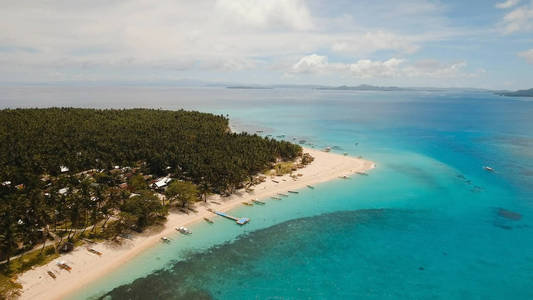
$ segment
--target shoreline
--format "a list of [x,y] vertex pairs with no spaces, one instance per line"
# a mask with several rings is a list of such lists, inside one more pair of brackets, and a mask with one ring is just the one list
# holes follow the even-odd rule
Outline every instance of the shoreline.
[[[304,152],[310,153],[315,159],[311,164],[296,172],[304,174],[296,180],[286,175],[273,179],[280,183],[274,182],[269,176],[264,183],[253,186],[254,191],[250,193],[243,192],[223,198],[218,195],[209,196],[207,205],[200,201],[194,208],[199,212],[190,214],[176,213],[169,213],[161,231],[156,232],[149,230],[145,233],[136,234],[129,240],[125,240],[119,245],[108,242],[94,243],[90,247],[103,253],[102,257],[88,252],[85,245],[78,247],[70,253],[65,254],[45,265],[37,267],[20,275],[17,281],[23,285],[22,293],[19,299],[61,299],[74,293],[85,285],[118,268],[123,264],[150,248],[161,242],[160,237],[176,233],[175,227],[184,226],[195,222],[202,221],[204,217],[214,217],[207,209],[212,208],[225,213],[245,201],[248,202],[252,199],[265,199],[280,193],[285,193],[289,190],[295,190],[304,188],[308,185],[318,184],[345,176],[353,175],[357,172],[365,172],[375,167],[375,162],[334,153],[327,153],[319,150],[304,148]],[[59,269],[56,265],[56,261],[66,261],[72,268],[71,273]],[[52,279],[46,272],[51,270],[56,275],[56,279]],[[221,205],[213,205],[208,201],[217,201]]]

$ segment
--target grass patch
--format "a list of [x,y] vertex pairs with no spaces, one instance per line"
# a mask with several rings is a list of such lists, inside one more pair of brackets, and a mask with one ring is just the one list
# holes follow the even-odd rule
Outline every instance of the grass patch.
[[265,171],[264,174],[267,175],[273,175],[280,176],[291,173],[297,165],[294,162],[290,161],[288,162],[280,162],[275,164],[273,168]]
[[9,276],[0,273],[0,299],[12,299],[18,296],[18,292],[22,287],[22,286],[14,281],[14,279]]
[[51,245],[46,247],[42,252],[38,250],[28,254],[23,255],[23,256],[13,260],[8,264],[3,265],[1,270],[0,270],[3,275],[9,276],[21,273],[26,271],[30,269],[35,266],[40,266],[45,264],[60,256],[56,252],[54,247],[55,246]]
[[55,250],[54,246],[50,245],[42,251],[38,250],[13,260],[8,264],[0,265],[0,299],[10,299],[17,296],[17,291],[23,287],[15,282],[16,274],[18,274],[28,270],[35,266],[41,266],[59,257]]

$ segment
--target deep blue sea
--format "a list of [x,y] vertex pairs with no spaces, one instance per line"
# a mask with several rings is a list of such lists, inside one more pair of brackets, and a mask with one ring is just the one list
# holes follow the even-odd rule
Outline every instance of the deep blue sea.
[[[267,201],[266,206],[240,207],[231,212],[236,215],[251,217],[251,223],[242,227],[218,218],[213,225],[201,223],[191,226],[192,236],[173,236],[171,243],[154,247],[112,273],[73,295],[72,299],[98,298],[109,299],[533,299],[533,101],[525,98],[505,98],[486,92],[367,92],[302,89],[243,90],[216,88],[121,87],[0,87],[0,107],[32,107],[63,106],[90,107],[147,107],[167,109],[185,108],[228,115],[235,130],[263,131],[263,135],[284,136],[288,140],[305,140],[317,147],[335,146],[336,151],[373,160],[378,165],[369,175],[328,182],[278,201]],[[486,172],[482,166],[492,166],[497,172]]]

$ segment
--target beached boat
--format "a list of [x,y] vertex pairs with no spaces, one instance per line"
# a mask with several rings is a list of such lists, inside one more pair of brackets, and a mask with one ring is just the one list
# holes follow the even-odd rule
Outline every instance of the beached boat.
[[279,193],[277,195],[285,197],[289,197],[288,196],[287,194]]
[[187,228],[183,226],[179,227],[180,228],[176,227],[176,230],[181,233],[187,235],[192,234],[192,232]]
[[206,217],[202,218],[208,223],[213,224],[214,222],[210,219]]
[[300,192],[294,191],[289,190],[288,192],[293,194],[297,194]]
[[70,272],[73,269],[70,266],[63,261],[59,261],[61,262],[56,262],[56,265],[60,268],[66,270]]
[[278,197],[274,197],[274,196],[270,198],[277,200],[282,200],[282,199]]
[[279,181],[273,180],[271,180],[275,183],[279,183]]
[[357,174],[365,176],[368,176],[368,173],[364,172],[361,172],[360,171],[356,172]]
[[88,248],[88,251],[99,256],[103,255],[102,254],[102,253],[92,248]]
[[249,206],[253,206],[253,204],[246,202],[242,202],[243,205]]
[[221,203],[215,201],[211,201],[209,202],[217,205],[221,205]]
[[264,205],[267,203],[254,199],[252,199],[253,202],[260,205]]
[[307,185],[308,188],[313,189],[314,189],[314,186],[311,185]]
[[47,271],[48,275],[54,279],[56,279],[56,275],[52,272],[51,271]]
[[164,236],[165,237],[161,237],[161,240],[166,243],[169,243],[170,241],[170,239],[168,237]]

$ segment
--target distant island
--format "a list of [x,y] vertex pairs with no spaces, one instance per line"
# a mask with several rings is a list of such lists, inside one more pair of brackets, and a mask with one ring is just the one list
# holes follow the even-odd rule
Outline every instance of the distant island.
[[272,87],[258,86],[228,86],[225,88],[232,89],[273,89]]
[[362,84],[364,85],[352,86],[346,86],[346,85],[335,87],[319,87],[315,89],[324,90],[345,90],[364,91],[405,91],[412,90],[414,89],[396,87],[390,86],[392,87],[383,87],[368,85]]
[[497,95],[505,96],[510,97],[533,97],[533,88],[530,88],[532,89],[513,91],[515,92],[506,91],[496,92]]

